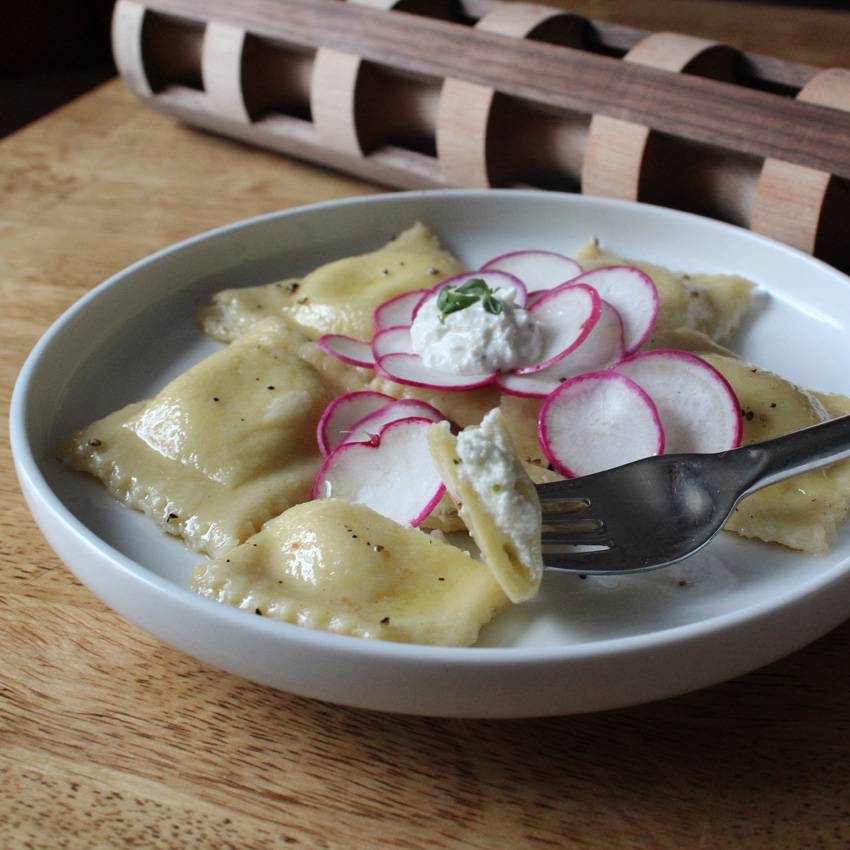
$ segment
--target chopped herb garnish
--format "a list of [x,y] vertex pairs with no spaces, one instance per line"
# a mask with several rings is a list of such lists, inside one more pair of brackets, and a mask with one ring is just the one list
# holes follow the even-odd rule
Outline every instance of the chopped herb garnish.
[[504,303],[496,297],[494,292],[482,278],[471,278],[459,286],[455,287],[446,286],[440,290],[437,300],[437,307],[440,312],[440,322],[444,322],[447,315],[468,308],[480,300],[485,310],[494,315],[501,314],[504,310]]

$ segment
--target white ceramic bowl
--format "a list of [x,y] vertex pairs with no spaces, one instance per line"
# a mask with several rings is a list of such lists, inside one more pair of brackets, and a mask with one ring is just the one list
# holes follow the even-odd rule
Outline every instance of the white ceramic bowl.
[[299,275],[322,262],[376,247],[418,218],[434,226],[446,244],[471,266],[509,250],[534,247],[573,252],[594,235],[610,250],[683,269],[740,273],[758,282],[765,292],[733,347],[750,359],[812,388],[850,393],[850,280],[831,268],[789,248],[731,226],[661,208],[572,195],[511,191],[449,191],[388,195],[327,203],[263,216],[196,237],[135,264],[92,291],[64,315],[39,342],[21,372],[12,403],[11,436],[19,478],[31,510],[53,549],[92,591],[128,619],[168,643],[212,665],[287,691],[355,706],[426,715],[512,717],[592,711],[656,699],[712,684],[775,660],[827,632],[850,614],[850,534],[846,528],[828,556],[809,557],[724,534],[685,566],[616,580],[549,573],[539,598],[502,615],[484,631],[479,647],[460,649],[371,642],[319,632],[250,615],[195,596],[186,586],[197,555],[158,532],[146,518],[113,502],[95,480],[68,471],[54,457],[60,436],[129,402],[147,396],[217,346],[198,332],[193,313],[215,290]]

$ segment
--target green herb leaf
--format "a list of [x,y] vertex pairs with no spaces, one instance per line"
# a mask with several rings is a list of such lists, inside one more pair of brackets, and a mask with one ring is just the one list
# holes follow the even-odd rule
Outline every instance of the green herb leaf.
[[446,315],[468,308],[481,299],[484,310],[494,315],[501,314],[504,310],[504,304],[495,295],[494,291],[480,278],[473,278],[456,287],[445,287],[439,291],[437,302],[437,307],[440,313],[440,322],[444,323]]

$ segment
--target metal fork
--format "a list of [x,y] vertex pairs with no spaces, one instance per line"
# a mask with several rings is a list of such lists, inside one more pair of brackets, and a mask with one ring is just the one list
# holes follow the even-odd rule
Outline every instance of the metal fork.
[[[537,486],[543,509],[543,559],[546,567],[584,574],[617,574],[647,571],[676,563],[698,552],[720,531],[741,499],[760,489],[790,477],[850,457],[850,416],[844,416],[779,438],[716,454],[683,454],[652,457],[601,473]],[[601,547],[589,552],[586,546]]]

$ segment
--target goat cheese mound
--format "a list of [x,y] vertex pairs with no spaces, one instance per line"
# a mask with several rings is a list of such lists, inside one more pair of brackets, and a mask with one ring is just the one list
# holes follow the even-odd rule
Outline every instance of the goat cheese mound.
[[541,511],[539,502],[532,487],[522,485],[529,479],[518,457],[504,426],[500,412],[497,408],[486,415],[480,426],[463,429],[457,437],[456,454],[461,463],[455,468],[459,477],[473,487],[484,507],[506,539],[515,547],[520,562],[526,565],[537,565],[540,560]]
[[515,291],[497,295],[504,309],[497,314],[488,312],[481,300],[464,309],[442,316],[435,298],[431,298],[422,305],[411,327],[412,348],[428,367],[451,374],[468,375],[488,374],[503,372],[534,363],[540,355],[543,339],[542,330],[528,311],[514,305]]

